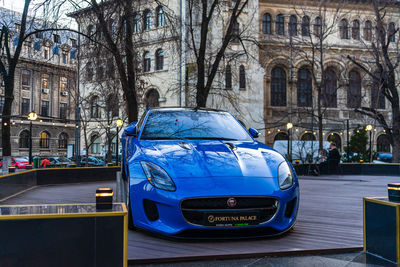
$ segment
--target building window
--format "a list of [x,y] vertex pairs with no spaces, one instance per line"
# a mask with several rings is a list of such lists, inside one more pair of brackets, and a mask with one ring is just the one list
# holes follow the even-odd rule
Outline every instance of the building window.
[[100,118],[100,111],[99,98],[98,96],[94,96],[91,98],[90,105],[90,109],[91,118]]
[[284,35],[285,33],[284,27],[285,29],[284,20],[284,16],[281,14],[280,14],[276,16],[276,28],[275,30],[276,34],[280,35]]
[[281,132],[277,134],[274,138],[274,143],[275,141],[284,140],[289,140],[288,134],[283,132]]
[[133,19],[133,33],[138,33],[139,29],[139,14],[135,13],[134,12]]
[[48,89],[49,87],[49,82],[48,75],[44,74],[43,76],[42,74],[41,83],[41,88],[44,89]]
[[119,103],[118,94],[116,93],[112,93],[108,95],[106,101],[106,109],[107,113],[111,115],[111,117],[118,117],[119,115]]
[[314,35],[318,37],[321,37],[322,33],[322,21],[321,16],[320,18],[319,16],[315,18],[314,31]]
[[358,71],[354,70],[353,70],[349,72],[349,86],[347,94],[347,106],[350,108],[359,108],[361,105],[361,77]]
[[92,81],[93,77],[93,67],[91,62],[87,62],[86,67],[86,80],[88,81]]
[[289,19],[289,35],[292,36],[297,36],[297,17],[295,15],[291,15]]
[[107,61],[107,66],[106,70],[107,74],[108,77],[113,79],[114,77],[115,79],[115,70],[113,58],[108,58]]
[[239,43],[240,41],[240,27],[238,22],[236,20],[233,25],[232,34],[232,42],[235,43]]
[[301,136],[301,141],[315,141],[316,139],[315,135],[312,133],[306,133]]
[[374,73],[374,75],[379,79],[373,79],[372,83],[371,94],[371,108],[376,109],[385,109],[385,95],[384,97],[382,90],[383,92],[382,84],[380,80],[380,76],[379,72]]
[[77,40],[72,38],[70,38],[71,46],[71,47],[76,48],[77,48]]
[[246,82],[245,67],[242,65],[240,65],[239,70],[239,89],[246,89]]
[[152,89],[147,92],[144,100],[146,107],[146,109],[150,108],[159,107],[159,98],[160,98],[159,94],[156,89]]
[[342,19],[340,23],[339,29],[340,33],[340,38],[343,39],[349,39],[349,35],[348,22],[346,19]]
[[53,34],[53,39],[54,43],[58,43],[57,44],[61,43],[60,39],[60,35],[56,34]]
[[67,104],[65,103],[60,103],[60,108],[59,106],[60,111],[59,116],[61,119],[66,119],[67,117]]
[[303,16],[302,21],[302,36],[309,36],[310,34],[310,20],[308,16]]
[[68,64],[68,52],[64,51],[62,53],[62,63],[64,64]]
[[158,6],[157,9],[157,25],[155,26],[160,27],[164,26],[165,22],[165,17],[164,10],[162,6]]
[[353,22],[352,29],[352,39],[359,40],[360,38],[360,24],[358,20],[354,20]]
[[337,107],[337,77],[336,73],[332,68],[328,68],[325,72],[325,76],[324,89],[322,95],[322,103],[324,107],[335,108]]
[[164,60],[164,53],[162,49],[158,49],[160,50],[157,50],[155,55],[156,61],[156,70],[163,70]]
[[151,61],[150,54],[149,52],[145,52],[143,58],[143,71],[145,72],[149,72],[151,68]]
[[49,101],[46,101],[42,100],[41,103],[41,115],[47,117],[49,116]]
[[227,65],[225,69],[225,88],[228,89],[232,89],[232,77],[231,66],[229,65]]
[[378,136],[377,141],[377,152],[385,152],[390,153],[390,142],[388,136],[386,134],[382,134]]
[[[36,32],[35,35],[35,37],[39,39],[43,39],[43,32]],[[33,29],[36,31],[38,31],[38,29]]]
[[43,51],[44,55],[44,59],[48,60],[49,58],[50,60],[50,48],[46,46],[45,45]]
[[371,41],[372,39],[372,25],[371,20],[370,22],[369,20],[365,22],[364,33],[364,39],[367,41]]
[[68,140],[68,135],[65,133],[61,133],[59,136],[58,143],[58,147],[61,149],[65,149],[67,148]]
[[50,136],[48,132],[45,131],[40,134],[40,148],[49,148],[50,138]]
[[67,87],[68,81],[66,77],[60,77],[60,90],[61,92],[66,91],[67,91]]
[[388,34],[389,42],[395,42],[396,40],[395,36],[396,28],[395,30],[395,25],[392,21],[390,24],[389,22],[388,29]]
[[96,73],[97,77],[97,80],[100,81],[104,80],[104,68],[103,66],[99,61]]
[[143,16],[143,29],[144,31],[152,29],[151,28],[151,14],[150,10],[145,10]]
[[4,96],[0,96],[0,114],[4,113],[3,112],[5,101],[5,97]]
[[311,72],[306,68],[302,68],[298,71],[297,92],[297,105],[300,107],[311,107],[312,105],[312,79]]
[[263,15],[262,28],[263,34],[272,34],[271,26],[272,22],[271,15],[268,13],[267,13]]
[[97,135],[93,135],[91,138],[91,153],[94,154],[100,154],[100,148],[101,140],[99,136]]
[[31,85],[31,72],[27,70],[22,70],[21,73],[21,81],[22,89],[26,89],[29,90]]
[[19,147],[22,148],[29,148],[29,145],[30,135],[28,130],[24,130],[20,133],[19,138]]
[[21,114],[26,114],[30,112],[30,99],[24,98],[22,98],[21,109]]
[[276,68],[272,69],[271,76],[271,106],[286,106],[286,74],[284,70],[280,67],[274,67]]

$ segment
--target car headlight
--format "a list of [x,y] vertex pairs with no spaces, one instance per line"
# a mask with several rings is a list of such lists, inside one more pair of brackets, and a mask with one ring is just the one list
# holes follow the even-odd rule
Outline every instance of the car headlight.
[[165,190],[168,191],[175,191],[176,187],[173,181],[166,172],[166,171],[159,166],[153,163],[144,161],[141,161],[141,165],[146,176],[148,181],[150,182],[150,184],[159,189]]
[[281,163],[278,168],[278,177],[279,185],[282,190],[289,188],[293,183],[293,176],[290,168],[287,162],[285,161]]

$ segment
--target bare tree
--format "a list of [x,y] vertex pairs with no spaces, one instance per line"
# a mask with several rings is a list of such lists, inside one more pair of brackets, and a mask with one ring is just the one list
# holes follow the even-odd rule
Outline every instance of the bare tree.
[[398,75],[400,62],[399,51],[399,44],[398,37],[396,43],[396,36],[400,29],[393,24],[387,25],[388,19],[390,19],[392,14],[398,13],[398,3],[395,1],[386,1],[372,0],[371,4],[374,14],[376,22],[375,31],[375,35],[370,44],[367,44],[368,48],[368,57],[350,55],[346,56],[365,73],[374,83],[370,90],[375,90],[376,94],[371,94],[371,98],[376,97],[374,102],[372,98],[370,103],[378,103],[379,95],[382,95],[389,101],[391,109],[391,119],[388,118],[379,110],[377,105],[372,105],[369,107],[361,107],[356,109],[356,111],[369,117],[377,121],[385,130],[393,149],[393,162],[400,162],[400,103],[398,87],[399,83],[396,79],[396,74]]

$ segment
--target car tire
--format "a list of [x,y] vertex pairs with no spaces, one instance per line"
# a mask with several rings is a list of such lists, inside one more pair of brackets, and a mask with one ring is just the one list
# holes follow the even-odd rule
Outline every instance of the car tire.
[[128,229],[133,230],[135,230],[135,227],[133,221],[132,215],[132,211],[130,197],[130,189],[128,176],[126,175],[126,171],[123,163],[122,162],[121,169],[121,173],[124,186],[124,193],[126,194],[124,197],[125,202],[127,210],[128,210]]

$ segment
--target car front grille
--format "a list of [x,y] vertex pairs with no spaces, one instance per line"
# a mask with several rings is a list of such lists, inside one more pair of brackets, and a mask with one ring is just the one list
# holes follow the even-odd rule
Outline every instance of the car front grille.
[[[278,209],[279,203],[278,199],[271,197],[234,197],[235,205],[229,205],[228,200],[232,197],[216,197],[214,198],[198,198],[186,199],[181,202],[181,207],[182,213],[186,221],[193,224],[207,226],[232,226],[255,225],[263,223],[270,220],[274,216]],[[215,223],[211,224],[207,219],[209,215],[222,218],[228,218],[228,222]],[[257,220],[244,223],[240,218],[244,216],[256,216]],[[233,217],[239,220],[237,224],[233,221],[229,220]]]

